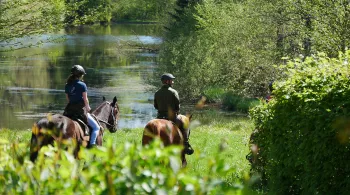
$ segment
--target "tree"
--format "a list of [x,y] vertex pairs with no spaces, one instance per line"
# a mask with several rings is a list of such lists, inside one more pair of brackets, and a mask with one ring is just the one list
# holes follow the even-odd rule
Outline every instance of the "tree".
[[161,63],[158,74],[167,71],[179,75],[182,94],[192,98],[203,94],[207,87],[217,87],[247,96],[263,96],[267,91],[267,86],[270,81],[284,76],[280,69],[275,68],[275,64],[285,63],[285,58],[291,59],[302,56],[302,60],[318,52],[325,52],[330,57],[337,56],[339,51],[345,51],[350,41],[350,34],[348,30],[350,26],[350,3],[346,1],[327,0],[323,1],[315,0],[308,1],[300,0],[285,1],[273,0],[217,0],[195,1],[177,0],[177,7],[168,21],[163,49],[160,53]]
[[40,34],[47,32],[51,32],[58,29],[62,27],[63,23],[62,24],[63,19],[64,5],[63,1],[59,0],[33,0],[29,1],[17,0],[13,0],[9,1],[0,1],[0,51],[6,51],[14,49],[18,49],[26,47],[31,47],[42,43],[46,41],[52,41],[52,38],[47,38],[47,39],[29,43],[25,43],[24,41],[18,38],[29,37],[33,35]]
[[156,20],[157,21],[161,20],[168,11],[172,8],[174,3],[177,0],[166,0],[168,1],[160,0],[113,0],[113,20],[118,21],[122,20],[145,21],[152,21]]
[[274,47],[271,25],[252,8],[253,3],[244,3],[240,2],[207,0],[190,6],[185,8],[180,19],[172,19],[169,23],[169,32],[166,33],[163,49],[160,54],[161,60],[157,74],[164,72],[173,72],[179,79],[177,85],[181,94],[187,98],[195,98],[203,94],[204,91],[211,87],[216,87],[247,96],[259,96],[264,94],[264,85],[268,84],[274,73],[273,61],[274,55]]
[[69,25],[70,25],[92,24],[97,22],[104,23],[109,23],[112,17],[112,7],[111,9],[112,4],[111,0],[65,0],[66,5],[67,9],[65,17],[65,23]]
[[331,57],[336,57],[338,54],[338,50],[344,52],[350,42],[350,34],[348,30],[350,26],[350,1],[342,1],[326,0],[322,1],[314,0],[309,1],[299,0],[288,1],[268,0],[251,0],[254,4],[260,6],[253,6],[250,8],[259,7],[263,8],[255,10],[260,14],[261,17],[270,22],[270,27],[274,28],[277,34],[274,34],[276,42],[276,57],[277,61],[283,57],[289,57],[291,58],[298,57],[302,54],[304,58],[320,51],[326,53]]

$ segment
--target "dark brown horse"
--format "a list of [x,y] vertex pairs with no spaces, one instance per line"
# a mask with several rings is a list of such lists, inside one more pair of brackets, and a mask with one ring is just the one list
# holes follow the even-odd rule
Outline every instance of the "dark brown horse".
[[[154,119],[148,122],[144,129],[142,140],[142,145],[146,145],[150,143],[155,137],[159,137],[165,146],[174,145],[178,145],[183,146],[184,142],[183,133],[186,133],[188,136],[190,132],[189,126],[192,115],[188,117],[184,115],[178,115],[177,117],[176,124],[175,124],[171,121],[163,119]],[[184,167],[188,164],[187,163],[185,156],[185,152],[183,149],[181,153],[182,166]],[[179,129],[183,129],[183,132],[181,130]]]
[[[30,157],[31,161],[35,161],[38,155],[39,150],[43,146],[51,144],[55,141],[61,142],[59,141],[70,139],[76,141],[77,145],[74,151],[75,158],[77,156],[81,145],[82,146],[86,146],[89,141],[89,136],[86,136],[83,130],[77,121],[72,120],[69,118],[60,114],[49,114],[47,117],[40,120],[35,124],[32,129],[32,133],[30,149]],[[115,96],[112,103],[105,101],[105,98],[103,98],[103,102],[92,112],[92,116],[95,116],[96,121],[100,124],[100,131],[97,137],[96,144],[102,146],[103,134],[105,127],[112,133],[117,132],[117,126],[119,115],[119,108],[117,103],[117,99]]]

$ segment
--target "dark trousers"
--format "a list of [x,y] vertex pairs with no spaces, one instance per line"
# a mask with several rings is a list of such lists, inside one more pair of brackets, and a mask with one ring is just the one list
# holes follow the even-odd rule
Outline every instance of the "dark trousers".
[[63,115],[68,117],[72,119],[73,120],[79,119],[83,121],[83,122],[87,124],[87,111],[86,111],[84,103],[78,103],[76,104],[68,103],[66,107],[65,108]]

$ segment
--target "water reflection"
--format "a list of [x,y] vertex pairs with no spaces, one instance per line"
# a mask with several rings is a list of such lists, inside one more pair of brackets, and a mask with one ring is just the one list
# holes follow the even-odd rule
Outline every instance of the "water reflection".
[[[119,123],[119,128],[128,128],[143,127],[151,119],[155,117],[156,113],[151,101],[153,94],[147,93],[143,78],[150,76],[156,63],[157,54],[137,50],[123,49],[118,45],[133,42],[145,44],[158,44],[162,41],[157,35],[159,31],[158,27],[154,25],[127,24],[129,25],[115,25],[107,27],[98,26],[94,27],[85,26],[67,29],[53,36],[65,36],[65,41],[54,43],[46,43],[39,48],[30,48],[0,53],[0,128],[23,129],[29,129],[34,122],[50,113],[62,113],[66,102],[64,92],[64,85],[69,74],[70,67],[75,64],[82,64],[86,69],[87,74],[84,79],[88,86],[88,93],[91,107],[95,108],[102,100],[102,95],[111,101],[113,97],[117,95],[122,114]],[[35,39],[46,39],[46,35]]]

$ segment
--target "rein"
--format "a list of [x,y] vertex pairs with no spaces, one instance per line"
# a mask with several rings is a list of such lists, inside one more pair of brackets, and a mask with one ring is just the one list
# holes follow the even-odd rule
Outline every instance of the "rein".
[[104,120],[100,119],[96,117],[98,121],[103,123],[113,128],[114,129],[116,125],[113,125]]
[[[117,124],[113,124],[113,125],[106,121],[97,117],[98,116],[94,115],[95,117],[98,121],[103,123],[109,126],[110,127],[112,127],[112,129],[116,129],[115,128]],[[113,113],[114,109],[113,108],[115,107],[110,106],[112,107],[111,112],[112,118],[113,116],[113,121],[115,121],[115,120],[114,111]]]

